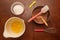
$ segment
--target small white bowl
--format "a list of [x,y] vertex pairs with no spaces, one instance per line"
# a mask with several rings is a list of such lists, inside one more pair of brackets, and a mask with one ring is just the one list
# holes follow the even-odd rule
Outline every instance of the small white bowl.
[[[11,12],[15,15],[21,15],[24,11],[24,5],[20,2],[14,2],[11,6],[10,11],[11,9]],[[13,7],[14,9],[14,5],[16,8],[16,5],[19,5],[23,8],[19,14],[18,12],[18,14],[14,12]]]
[[[25,30],[25,24],[23,19],[16,17],[12,17],[8,19],[5,24],[4,29],[3,36],[6,38],[16,38],[20,37],[24,34]],[[17,20],[15,19],[22,21],[23,25],[23,29],[22,32],[17,33],[19,34],[15,34],[12,32],[10,26],[11,28],[11,23],[15,20]],[[9,24],[9,26],[6,25]],[[11,22],[11,20],[12,20],[12,21]]]

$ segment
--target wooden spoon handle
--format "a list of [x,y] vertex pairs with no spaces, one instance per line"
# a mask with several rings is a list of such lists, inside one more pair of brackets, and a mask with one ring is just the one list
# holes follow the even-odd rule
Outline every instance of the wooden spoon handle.
[[45,24],[47,27],[48,25],[48,24],[42,16],[40,16],[40,17]]

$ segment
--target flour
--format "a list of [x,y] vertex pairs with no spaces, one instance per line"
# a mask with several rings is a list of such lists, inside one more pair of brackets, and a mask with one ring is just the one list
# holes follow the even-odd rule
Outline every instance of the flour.
[[13,11],[15,15],[19,15],[23,13],[24,9],[23,6],[19,5],[15,5],[13,8]]

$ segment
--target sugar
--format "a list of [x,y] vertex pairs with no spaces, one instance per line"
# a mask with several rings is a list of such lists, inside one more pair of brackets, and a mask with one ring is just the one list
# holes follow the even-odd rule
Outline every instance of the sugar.
[[23,13],[24,9],[23,6],[19,5],[15,5],[13,8],[13,10],[15,15],[19,15]]

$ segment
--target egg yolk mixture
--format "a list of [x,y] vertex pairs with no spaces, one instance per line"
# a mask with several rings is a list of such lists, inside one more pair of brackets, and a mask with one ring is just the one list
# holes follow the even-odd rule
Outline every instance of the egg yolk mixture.
[[12,32],[17,33],[24,31],[23,30],[23,25],[22,21],[15,20],[11,25]]

